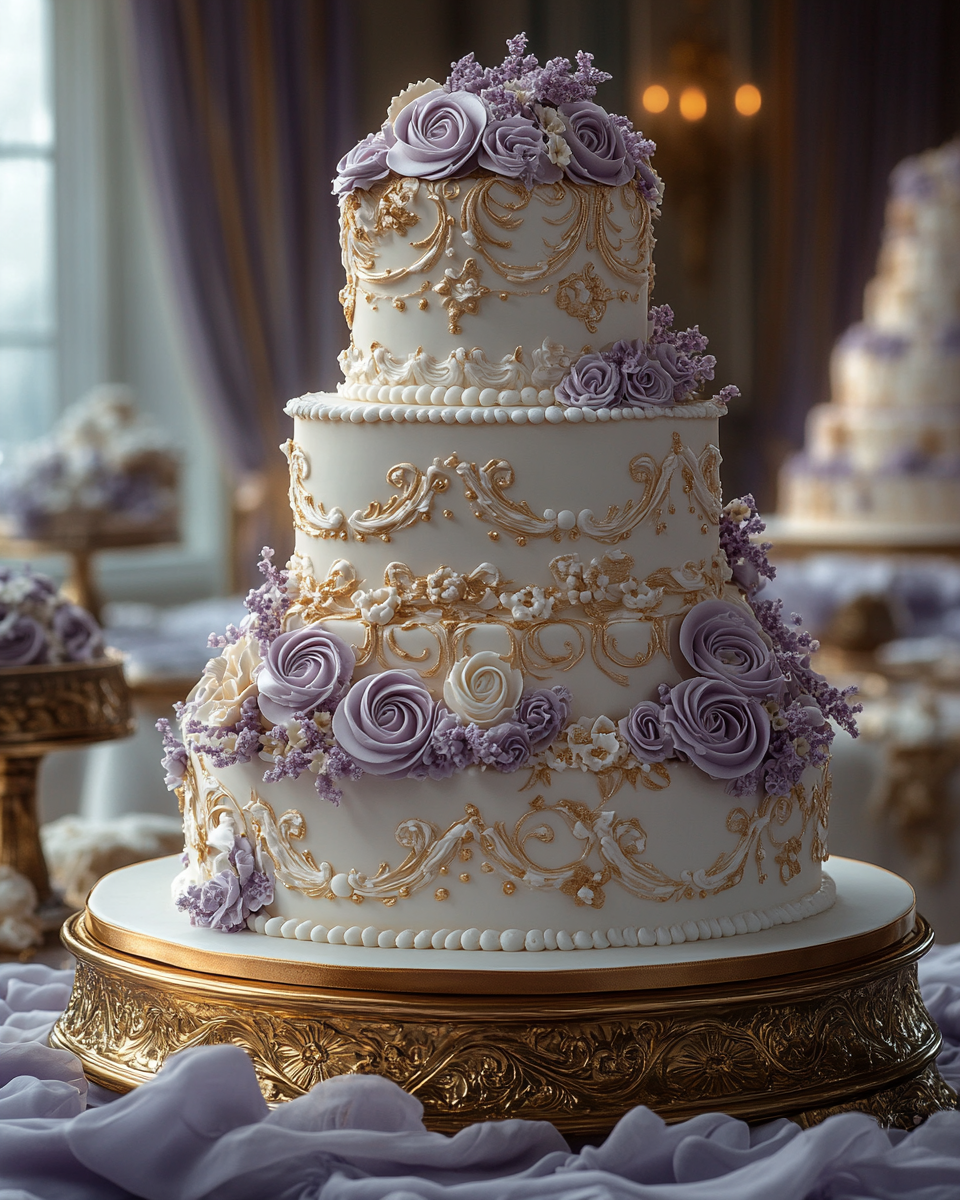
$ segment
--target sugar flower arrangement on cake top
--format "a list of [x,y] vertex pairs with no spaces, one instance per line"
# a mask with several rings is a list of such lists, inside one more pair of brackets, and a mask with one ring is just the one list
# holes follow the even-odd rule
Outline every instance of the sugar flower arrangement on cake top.
[[103,656],[105,648],[101,629],[91,614],[60,595],[53,580],[26,567],[0,567],[0,668],[21,668],[41,665],[92,661]]
[[[286,571],[275,568],[266,549],[260,567],[267,581],[247,597],[248,617],[210,642],[220,650],[178,713],[188,743],[217,769],[260,759],[268,783],[312,772],[320,796],[339,804],[338,780],[369,774],[387,779],[444,779],[470,768],[508,773],[530,768],[532,781],[569,769],[593,773],[605,797],[627,780],[657,789],[669,785],[668,761],[689,761],[713,779],[726,780],[729,795],[787,795],[807,767],[825,763],[836,725],[857,736],[849,689],[840,692],[812,669],[810,659],[818,646],[808,633],[784,623],[780,601],[762,600],[757,593],[774,571],[755,536],[764,529],[751,496],[727,504],[721,519],[721,546],[726,559],[726,575],[743,599],[719,598],[698,603],[680,620],[676,666],[683,677],[674,686],[660,685],[658,697],[641,700],[618,722],[605,715],[575,717],[575,699],[566,687],[525,688],[523,674],[494,651],[479,651],[454,663],[437,698],[415,671],[392,669],[355,679],[356,653],[337,633],[318,624],[284,629],[285,615],[300,594],[296,559]],[[189,766],[187,748],[161,719],[168,787],[179,787]]]
[[521,33],[507,42],[508,53],[499,67],[483,68],[471,53],[452,65],[451,73],[443,84],[429,78],[407,88],[392,101],[382,130],[366,137],[339,161],[333,191],[340,196],[356,189],[366,189],[391,174],[440,181],[481,169],[521,181],[527,188],[567,178],[575,182],[620,186],[635,179],[638,190],[653,206],[659,202],[662,185],[649,163],[656,145],[633,128],[629,118],[609,113],[593,101],[598,86],[612,77],[593,66],[593,54],[578,52],[575,66],[566,58],[554,58],[541,67],[536,57],[526,53],[527,37]]

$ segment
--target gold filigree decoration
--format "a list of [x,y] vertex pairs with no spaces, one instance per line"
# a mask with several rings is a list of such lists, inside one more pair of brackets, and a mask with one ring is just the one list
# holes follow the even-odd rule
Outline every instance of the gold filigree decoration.
[[439,296],[443,296],[442,305],[446,309],[448,326],[451,333],[464,333],[460,326],[460,319],[466,312],[472,317],[476,317],[480,302],[484,296],[490,296],[490,289],[480,282],[481,271],[475,258],[468,258],[459,272],[454,271],[450,266],[444,273],[442,282],[435,284],[433,289]]
[[710,524],[718,525],[721,505],[719,466],[722,460],[718,448],[707,445],[699,456],[683,445],[679,433],[674,431],[671,450],[660,464],[647,453],[634,456],[629,465],[630,476],[642,489],[639,499],[629,499],[621,506],[611,505],[605,515],[599,518],[589,509],[578,511],[549,509],[539,516],[526,501],[513,501],[504,492],[515,484],[516,473],[508,460],[491,460],[482,467],[452,458],[446,461],[461,478],[466,498],[475,515],[514,537],[523,539],[550,537],[557,541],[584,536],[610,545],[628,538],[635,528],[652,516],[658,533],[666,528],[662,511],[669,502],[670,487],[675,474],[680,470],[691,506]]
[[[513,283],[532,283],[560,271],[583,243],[589,251],[598,253],[606,267],[618,277],[635,284],[645,283],[652,242],[649,207],[631,183],[618,188],[586,186],[567,180],[529,190],[518,182],[493,177],[482,179],[467,191],[460,210],[460,226],[466,240],[500,276]],[[512,234],[519,229],[534,197],[543,205],[555,210],[566,209],[543,219],[558,230],[556,240],[546,244],[547,256],[534,263],[511,263],[503,252],[513,249]],[[614,220],[617,199],[627,222],[626,229]]]
[[[703,599],[722,596],[729,569],[721,556],[687,563],[681,568],[659,568],[639,582],[632,576],[633,558],[616,549],[583,564],[575,553],[558,556],[550,563],[554,584],[521,587],[502,577],[495,565],[486,562],[464,575],[444,565],[427,575],[418,577],[405,563],[391,562],[384,570],[383,585],[396,593],[396,607],[388,624],[365,623],[365,643],[356,650],[358,664],[376,661],[384,670],[401,664],[418,669],[425,678],[447,673],[455,661],[472,653],[471,642],[475,631],[495,625],[502,629],[510,647],[503,656],[529,678],[542,679],[573,668],[589,650],[596,666],[613,681],[627,687],[628,676],[615,668],[635,669],[646,665],[658,654],[670,658],[669,623]],[[301,569],[296,574],[298,592],[286,619],[302,625],[331,620],[363,620],[353,595],[365,584],[348,561],[336,560],[325,580],[318,581]],[[639,621],[649,628],[645,647],[630,656],[621,651],[616,636]],[[398,632],[415,631],[434,644],[413,654],[401,646]],[[551,627],[560,627],[565,638],[561,654],[547,650],[542,639]]]
[[150,971],[94,942],[77,917],[66,927],[67,944],[79,959],[72,996],[50,1039],[53,1045],[78,1055],[89,1078],[122,1092],[152,1077],[171,1054],[192,1046],[234,1044],[248,1051],[264,1096],[270,1102],[293,1099],[333,1076],[371,1073],[383,1075],[423,1102],[426,1127],[449,1133],[476,1121],[512,1118],[547,1120],[566,1133],[606,1133],[626,1111],[642,1103],[672,1122],[720,1109],[752,1122],[788,1115],[805,1127],[840,1111],[867,1111],[883,1124],[911,1129],[926,1115],[955,1108],[956,1097],[933,1065],[941,1040],[920,996],[915,963],[931,940],[924,927],[892,958],[889,951],[821,972],[806,971],[801,988],[785,988],[779,980],[685,988],[683,1005],[664,1006],[661,995],[630,992],[619,1007],[603,996],[418,997],[394,995],[387,1010],[382,992],[334,992],[228,979],[222,987],[190,972],[151,965]]
[[346,540],[350,531],[360,543],[372,535],[388,542],[393,534],[422,520],[430,520],[435,496],[449,487],[449,478],[438,459],[424,471],[411,464],[403,463],[390,467],[385,480],[399,492],[385,502],[371,501],[365,510],[357,510],[348,517],[340,507],[333,507],[328,513],[305,487],[310,474],[309,460],[299,444],[289,438],[282,448],[289,461],[291,479],[289,495],[296,527],[307,534],[324,539],[334,537]]
[[[614,883],[639,899],[661,903],[706,898],[729,890],[740,884],[749,861],[755,860],[759,883],[766,881],[764,840],[775,853],[781,882],[785,884],[801,870],[796,857],[806,835],[813,807],[806,802],[804,785],[798,782],[787,797],[760,796],[752,813],[739,806],[727,813],[726,829],[737,836],[736,844],[708,865],[671,873],[647,860],[647,834],[636,817],[622,817],[614,809],[595,809],[580,801],[565,798],[549,805],[539,793],[510,830],[502,821],[487,826],[477,805],[467,804],[463,816],[442,830],[430,822],[416,818],[401,821],[394,836],[407,855],[395,870],[383,861],[372,876],[355,869],[345,872],[356,899],[376,899],[389,906],[430,886],[475,845],[503,879],[533,890],[555,889],[571,896],[577,905],[599,909],[604,905],[606,885]],[[329,888],[338,868],[325,861],[319,863],[299,845],[307,827],[302,813],[291,809],[278,818],[269,804],[253,791],[238,820],[261,856],[269,858],[279,884],[314,898],[335,898]],[[212,828],[225,804],[236,818],[240,808],[202,765],[192,781],[208,799],[205,827]],[[654,781],[641,768],[620,767],[619,779],[608,778],[604,802],[626,782],[662,789],[671,781],[663,764],[656,764]],[[564,861],[543,862],[537,855],[537,846],[557,843],[562,835],[572,847]],[[802,827],[781,840],[776,834],[798,811]],[[550,787],[553,773],[539,765],[532,770],[532,780]]]
[[401,178],[387,186],[379,197],[376,208],[374,228],[375,234],[382,235],[388,232],[394,232],[400,237],[406,237],[409,230],[419,223],[420,217],[405,206],[417,195],[418,187],[417,181],[407,178]]
[[556,306],[573,318],[582,321],[589,333],[596,333],[605,314],[608,301],[618,298],[623,302],[631,301],[637,302],[640,294],[623,291],[616,292],[609,289],[599,277],[592,263],[587,262],[579,272],[572,273],[558,282],[556,292]]
[[[341,242],[345,271],[354,284],[400,283],[411,276],[429,272],[451,243],[456,221],[447,211],[447,204],[459,197],[459,185],[454,181],[427,182],[402,177],[398,180],[381,182],[366,190],[352,192],[344,199],[341,210]],[[404,237],[421,219],[409,206],[423,190],[434,210],[435,224],[423,239],[408,243],[418,253],[411,264],[377,271],[377,244],[383,237],[398,235]]]
[[[502,278],[514,284],[535,284],[560,271],[581,245],[596,255],[614,276],[637,285],[647,283],[652,239],[649,207],[630,183],[618,189],[580,185],[567,180],[526,190],[521,184],[486,175],[469,186],[460,205],[459,220],[464,240]],[[460,199],[461,187],[457,181],[430,182],[404,178],[381,182],[343,197],[341,209],[341,243],[347,283],[340,296],[348,323],[352,329],[358,290],[363,290],[369,303],[398,300],[403,308],[408,297],[378,292],[375,285],[393,286],[432,270],[453,245],[452,236],[458,220],[449,209]],[[546,244],[546,257],[532,264],[508,262],[513,233],[521,227],[533,199],[558,215],[543,217],[546,224],[557,229],[556,239]],[[379,269],[380,243],[389,238],[406,238],[422,218],[413,205],[424,195],[433,211],[434,222],[422,239],[408,242],[414,255],[408,265]],[[479,294],[453,284],[447,307],[452,331],[459,333],[459,317],[465,312],[475,313]],[[637,294],[607,288],[593,274],[593,311],[615,297],[637,301]],[[493,287],[481,294],[529,295]],[[468,259],[463,268],[473,271],[479,269],[475,259]],[[573,275],[564,281],[570,296],[574,288]],[[434,290],[450,287],[445,279]],[[555,285],[540,288],[543,295]],[[584,271],[595,272],[592,263]]]

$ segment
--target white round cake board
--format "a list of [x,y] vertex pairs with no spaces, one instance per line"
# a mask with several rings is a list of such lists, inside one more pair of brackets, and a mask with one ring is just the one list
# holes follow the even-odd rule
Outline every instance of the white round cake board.
[[[304,984],[322,980],[332,986],[342,971],[340,986],[350,986],[350,975],[375,971],[376,983],[387,990],[409,989],[415,972],[415,991],[469,990],[475,977],[477,990],[489,990],[484,976],[515,973],[518,990],[535,975],[542,980],[537,990],[563,990],[550,984],[550,976],[578,977],[572,990],[593,990],[605,986],[674,986],[677,969],[695,977],[700,963],[705,981],[708,977],[749,978],[777,972],[773,956],[781,960],[780,970],[801,969],[780,956],[809,957],[814,951],[831,963],[853,958],[903,937],[912,928],[915,900],[913,889],[905,880],[879,867],[849,859],[831,858],[828,871],[837,884],[837,900],[829,910],[801,921],[752,934],[677,945],[564,952],[520,953],[382,949],[316,943],[262,935],[246,930],[231,935],[193,926],[174,906],[169,885],[181,866],[177,855],[116,870],[97,883],[87,902],[87,921],[96,939],[126,953],[208,973],[247,978],[283,978]],[[625,970],[638,973],[636,984],[616,983]],[[881,940],[868,947],[863,941],[881,930]]]

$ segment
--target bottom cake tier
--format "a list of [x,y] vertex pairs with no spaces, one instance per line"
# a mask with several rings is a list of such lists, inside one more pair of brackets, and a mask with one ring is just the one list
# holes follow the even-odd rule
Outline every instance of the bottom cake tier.
[[652,947],[732,937],[795,922],[831,907],[833,886],[822,877],[830,787],[827,768],[810,768],[786,796],[755,795],[735,798],[689,763],[656,764],[599,795],[597,777],[586,771],[517,772],[514,777],[474,770],[444,781],[382,780],[370,776],[346,785],[339,807],[318,798],[309,775],[268,785],[254,763],[217,769],[195,752],[183,787],[186,865],[173,884],[174,897],[189,911],[185,896],[191,888],[216,886],[217,854],[234,854],[238,836],[248,842],[271,899],[246,919],[248,929],[281,938],[391,950],[569,951],[624,946]]

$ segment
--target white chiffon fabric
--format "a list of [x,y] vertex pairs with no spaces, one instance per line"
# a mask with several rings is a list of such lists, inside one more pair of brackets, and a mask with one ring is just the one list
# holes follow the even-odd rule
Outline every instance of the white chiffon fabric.
[[[378,1076],[344,1076],[319,1085],[307,1095],[270,1111],[262,1099],[248,1055],[233,1045],[191,1048],[172,1057],[153,1080],[119,1099],[88,1083],[75,1056],[46,1046],[46,1036],[69,996],[73,974],[37,965],[0,965],[0,1200],[84,1200],[141,1197],[151,1200],[867,1200],[956,1200],[960,1195],[960,1111],[938,1113],[910,1133],[883,1130],[866,1114],[842,1114],[804,1132],[785,1119],[754,1128],[723,1114],[707,1114],[671,1127],[642,1106],[627,1113],[602,1145],[572,1153],[560,1133],[547,1123],[512,1120],[474,1125],[451,1137],[425,1131],[420,1102]],[[960,951],[960,945],[934,949],[920,966],[924,1000],[945,1035],[939,1068],[952,1087],[960,1087]]]

